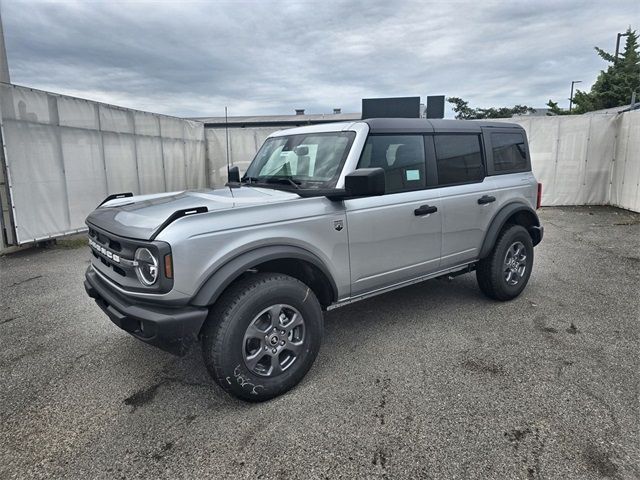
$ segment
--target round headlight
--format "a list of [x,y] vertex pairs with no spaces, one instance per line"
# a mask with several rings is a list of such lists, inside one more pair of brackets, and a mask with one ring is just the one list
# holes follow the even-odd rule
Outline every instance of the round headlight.
[[135,269],[137,277],[143,284],[148,286],[152,285],[157,281],[159,269],[158,266],[158,261],[148,248],[138,248],[135,253],[134,258],[137,263]]

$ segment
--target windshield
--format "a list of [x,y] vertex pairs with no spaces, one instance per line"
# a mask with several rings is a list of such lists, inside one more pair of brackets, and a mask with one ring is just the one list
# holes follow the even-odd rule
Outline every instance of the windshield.
[[258,152],[245,174],[243,181],[262,183],[279,183],[290,187],[305,188],[333,188],[336,182],[355,136],[355,132],[331,132],[329,133],[314,133],[284,136],[268,138]]

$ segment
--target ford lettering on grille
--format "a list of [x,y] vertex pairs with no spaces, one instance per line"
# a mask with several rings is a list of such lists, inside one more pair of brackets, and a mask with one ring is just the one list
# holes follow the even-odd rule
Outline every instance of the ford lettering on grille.
[[107,259],[111,260],[116,263],[120,263],[120,256],[114,253],[103,247],[93,240],[89,239],[89,245],[96,251],[107,258]]

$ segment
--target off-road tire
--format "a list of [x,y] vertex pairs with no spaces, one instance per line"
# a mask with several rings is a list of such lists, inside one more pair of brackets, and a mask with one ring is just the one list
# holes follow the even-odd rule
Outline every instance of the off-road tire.
[[[500,233],[490,254],[479,262],[476,271],[477,280],[481,291],[488,297],[496,300],[505,301],[510,300],[518,296],[526,286],[532,271],[534,255],[533,243],[530,234],[522,225],[506,225]],[[509,285],[505,278],[504,264],[507,251],[515,242],[520,242],[524,245],[526,253],[526,269],[522,278],[514,285]]]
[[[229,287],[213,307],[210,312],[202,332],[202,342],[204,362],[210,374],[220,387],[237,398],[248,401],[257,402],[268,400],[286,392],[299,383],[311,367],[320,349],[323,331],[323,317],[321,307],[314,293],[307,285],[292,277],[277,273],[248,273]],[[275,304],[287,304],[298,310],[304,319],[305,336],[302,353],[291,366],[278,375],[271,377],[257,375],[246,366],[243,352],[246,332],[249,325],[261,311]]]

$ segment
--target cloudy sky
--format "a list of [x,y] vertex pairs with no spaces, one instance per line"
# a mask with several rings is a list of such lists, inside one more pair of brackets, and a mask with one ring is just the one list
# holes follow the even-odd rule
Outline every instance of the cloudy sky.
[[44,1],[2,0],[1,8],[12,83],[150,111],[181,116],[223,115],[225,104],[233,115],[293,113],[294,108],[305,108],[308,113],[324,113],[338,106],[345,112],[359,112],[361,97],[448,95],[468,99],[473,106],[508,106],[518,103],[542,108],[550,97],[567,106],[571,80],[579,80],[588,88],[605,64],[593,51],[595,45],[614,51],[616,34],[630,26],[640,31],[640,4],[639,0],[597,1],[404,1],[304,0],[280,1],[257,0],[163,1]]

